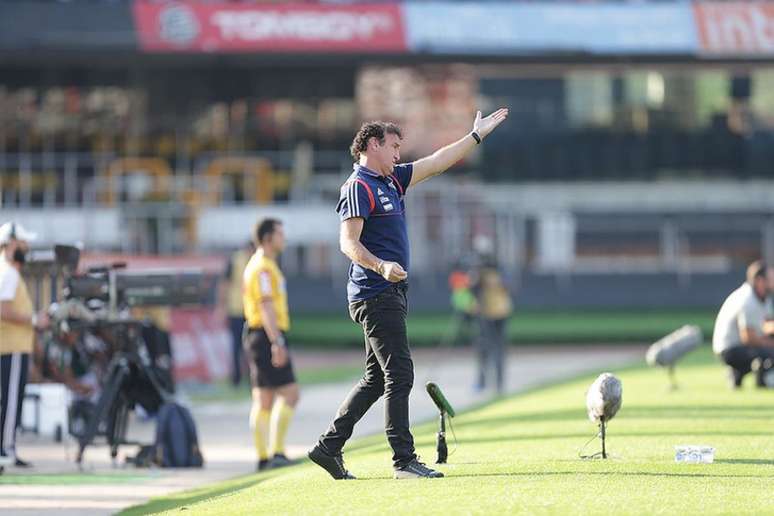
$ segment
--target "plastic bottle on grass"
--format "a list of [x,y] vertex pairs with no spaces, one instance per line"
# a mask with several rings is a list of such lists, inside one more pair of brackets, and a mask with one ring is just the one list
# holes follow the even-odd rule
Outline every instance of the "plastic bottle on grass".
[[714,454],[715,450],[713,447],[700,445],[679,445],[675,447],[675,462],[679,463],[700,464],[710,464],[714,462]]

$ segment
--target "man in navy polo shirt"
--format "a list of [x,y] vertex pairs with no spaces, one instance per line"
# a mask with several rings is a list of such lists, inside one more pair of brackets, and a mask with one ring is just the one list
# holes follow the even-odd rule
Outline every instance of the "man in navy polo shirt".
[[446,170],[468,154],[508,116],[508,109],[502,108],[485,118],[477,111],[472,131],[457,141],[438,150],[429,156],[408,164],[399,164],[402,133],[394,123],[376,122],[364,123],[355,137],[350,150],[356,162],[352,174],[341,188],[341,196],[336,208],[341,220],[340,235],[341,250],[351,261],[347,288],[350,317],[364,328],[366,348],[366,367],[365,374],[341,405],[334,420],[309,454],[310,459],[325,469],[335,479],[354,479],[343,465],[342,449],[354,426],[377,399],[384,395],[386,400],[386,434],[393,451],[394,478],[436,478],[444,475],[418,462],[409,425],[409,395],[413,384],[414,372],[406,331],[407,301],[406,295],[409,264],[409,245],[405,218],[404,195],[409,188]]

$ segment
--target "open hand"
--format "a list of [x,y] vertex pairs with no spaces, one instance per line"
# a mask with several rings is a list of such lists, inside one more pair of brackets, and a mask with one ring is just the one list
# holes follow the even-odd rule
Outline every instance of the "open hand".
[[484,118],[482,118],[481,111],[477,111],[476,117],[473,125],[473,129],[481,138],[485,138],[490,133],[507,118],[509,111],[507,108],[501,108]]

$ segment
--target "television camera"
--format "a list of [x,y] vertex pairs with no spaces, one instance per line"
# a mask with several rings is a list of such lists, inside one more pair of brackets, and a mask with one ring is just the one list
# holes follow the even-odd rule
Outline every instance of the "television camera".
[[52,251],[33,252],[24,272],[35,281],[35,296],[39,303],[42,283],[50,283],[52,304],[49,308],[51,331],[47,338],[53,346],[72,347],[72,342],[65,343],[62,336],[77,334],[80,341],[87,333],[102,343],[98,350],[80,346],[81,361],[98,370],[98,393],[93,399],[78,399],[70,406],[70,432],[78,441],[77,463],[82,464],[85,449],[98,437],[105,437],[110,448],[111,458],[115,460],[120,445],[141,445],[126,439],[129,414],[138,405],[151,415],[174,394],[171,348],[167,334],[145,321],[132,316],[133,309],[153,307],[194,307],[214,304],[216,276],[192,269],[155,269],[129,270],[123,262],[92,267],[82,271],[78,269],[80,250],[71,246],[56,245]]

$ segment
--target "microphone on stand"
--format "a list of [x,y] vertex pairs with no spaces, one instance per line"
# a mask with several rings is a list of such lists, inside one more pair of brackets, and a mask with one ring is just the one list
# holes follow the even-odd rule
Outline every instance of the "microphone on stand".
[[448,451],[446,440],[445,420],[446,416],[455,417],[455,411],[449,403],[438,386],[433,382],[427,382],[426,388],[429,395],[440,412],[440,421],[439,430],[437,434],[437,464],[447,463]]

